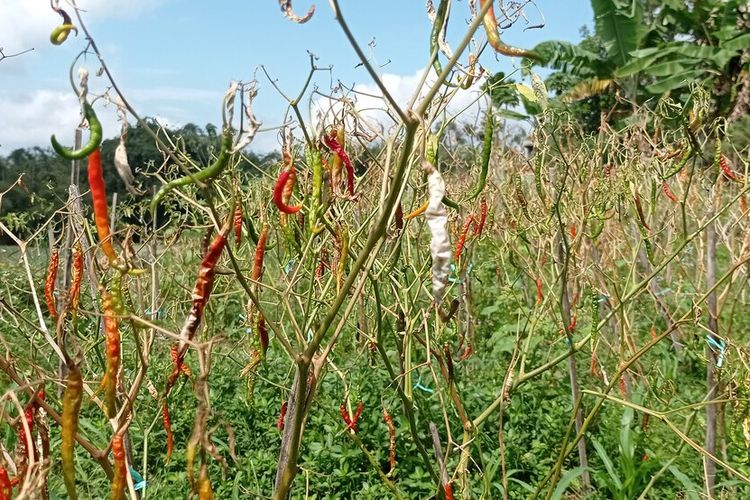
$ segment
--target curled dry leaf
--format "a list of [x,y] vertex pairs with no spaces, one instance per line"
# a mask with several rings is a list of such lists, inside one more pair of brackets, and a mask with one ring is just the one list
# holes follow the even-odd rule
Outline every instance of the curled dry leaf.
[[128,192],[134,195],[142,194],[134,185],[135,179],[128,161],[126,148],[124,140],[122,138],[115,150],[114,157],[114,162],[116,170],[124,183]]
[[254,114],[252,106],[254,100],[257,95],[257,90],[253,81],[245,91],[245,95],[242,106],[245,120],[242,129],[235,145],[232,149],[232,153],[242,150],[252,142],[261,124],[257,119]]
[[[85,102],[87,102],[88,88],[88,84],[89,72],[86,67],[81,67],[78,69],[79,85],[79,99],[82,109],[84,106]],[[80,127],[83,127],[85,122],[85,115],[82,119]]]
[[223,125],[226,128],[231,126],[233,120],[235,99],[236,95],[240,88],[240,83],[236,81],[231,81],[228,89],[225,94],[224,99],[224,117],[225,121]]
[[310,20],[313,15],[315,11],[315,4],[311,5],[307,13],[302,17],[299,16],[294,13],[291,0],[279,0],[279,4],[282,11],[286,17],[292,21],[300,24],[305,23]]
[[451,246],[447,230],[448,216],[442,201],[445,194],[445,183],[440,173],[429,162],[424,161],[423,166],[428,173],[428,180],[429,200],[425,216],[431,234],[430,249],[432,260],[432,279],[433,297],[436,303],[441,303],[448,280],[450,268]]

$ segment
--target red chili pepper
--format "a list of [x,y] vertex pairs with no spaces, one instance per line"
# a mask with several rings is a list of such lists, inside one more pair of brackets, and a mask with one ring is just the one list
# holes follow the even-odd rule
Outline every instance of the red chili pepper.
[[656,335],[655,328],[654,324],[651,325],[650,334],[652,340],[656,340],[657,336]]
[[7,471],[4,467],[0,467],[0,500],[11,500],[12,494],[12,488],[10,480]]
[[567,331],[570,332],[574,331],[576,327],[577,321],[577,316],[578,315],[574,314],[569,325],[567,327]]
[[315,273],[316,279],[320,279],[322,276],[325,269],[329,267],[328,260],[328,253],[326,249],[321,249],[320,259]]
[[100,150],[98,147],[88,158],[88,179],[93,203],[95,223],[101,248],[110,261],[114,262],[117,256],[112,245],[109,222],[106,190],[103,175]]
[[50,317],[55,321],[57,317],[57,312],[54,294],[59,264],[59,254],[57,248],[53,248],[48,266],[45,282],[45,298]]
[[235,244],[235,246],[239,246],[241,244],[242,236],[242,231],[243,215],[242,204],[238,202],[235,207],[234,218]]
[[627,398],[626,384],[624,375],[621,375],[619,383],[619,389],[623,398]]
[[180,373],[184,374],[186,377],[190,377],[192,373],[191,370],[187,364],[179,361],[178,353],[178,349],[176,345],[172,345],[170,349],[170,354],[174,365],[173,370]]
[[577,235],[577,227],[575,224],[571,224],[570,229],[570,234],[572,239],[575,239]]
[[74,315],[78,312],[77,311],[80,299],[80,291],[83,274],[84,260],[84,256],[80,244],[76,244],[73,249],[72,277],[70,290],[69,294],[70,298],[70,307]]
[[384,420],[389,430],[389,474],[392,474],[395,469],[396,461],[396,430],[391,416],[386,408],[383,408],[383,414]]
[[298,212],[302,209],[302,205],[291,206],[287,205],[288,199],[285,200],[286,194],[291,192],[296,181],[296,174],[294,168],[290,168],[281,172],[276,182],[273,193],[273,200],[279,211],[285,214],[293,214]]
[[642,420],[642,430],[645,434],[648,430],[650,421],[650,414],[648,413],[644,413]]
[[733,171],[729,165],[727,157],[721,153],[719,163],[721,169],[725,177],[729,179],[734,181],[739,182],[740,180],[737,174]]
[[277,427],[279,431],[283,430],[284,426],[285,418],[287,410],[287,403],[288,402],[284,401],[281,406],[280,413],[277,422]]
[[445,500],[453,500],[453,497],[452,486],[450,482],[447,482],[444,486],[444,490]]
[[469,229],[471,228],[472,224],[476,225],[476,221],[473,214],[468,216],[465,222],[461,233],[458,239],[455,252],[454,253],[454,259],[457,263],[459,261],[461,254],[467,238]]
[[114,436],[112,442],[112,451],[114,459],[114,472],[111,487],[110,500],[123,500],[125,497],[125,487],[127,480],[127,467],[122,432],[118,431]]
[[[348,423],[348,430],[353,430],[351,431],[358,432],[356,427],[361,414],[363,410],[364,406],[362,401],[360,401],[351,419]],[[347,420],[345,417],[345,421]]]
[[[193,339],[202,320],[204,310],[212,291],[215,274],[215,268],[226,244],[230,226],[231,218],[227,218],[226,222],[212,242],[203,258],[192,294],[192,306],[188,316],[181,330],[178,351],[178,361],[183,364],[188,342]],[[168,381],[166,393],[170,392],[171,386]]]
[[174,443],[174,439],[172,430],[171,425],[171,420],[169,411],[166,399],[162,405],[162,419],[163,423],[166,433],[167,441],[166,446],[166,451],[165,464],[169,463],[173,449]]
[[346,405],[345,403],[342,403],[340,407],[340,413],[344,421],[347,425],[348,429],[351,425],[351,419],[347,410]]
[[486,200],[487,199],[483,197],[480,201],[480,214],[478,223],[474,227],[474,236],[481,236],[484,228],[488,211],[488,205]]
[[339,142],[337,138],[337,134],[336,130],[332,130],[329,134],[323,136],[323,142],[343,163],[347,171],[347,189],[350,196],[354,196],[354,169],[350,159],[343,147]]
[[542,276],[538,276],[535,281],[536,289],[536,303],[539,304],[543,301],[544,297],[543,290],[543,285]]
[[672,191],[667,181],[663,181],[662,185],[662,189],[664,193],[667,197],[670,200],[675,203],[678,203],[678,199]]

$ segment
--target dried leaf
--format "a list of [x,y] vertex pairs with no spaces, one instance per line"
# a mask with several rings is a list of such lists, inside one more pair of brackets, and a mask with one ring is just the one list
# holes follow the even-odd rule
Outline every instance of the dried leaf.
[[294,12],[292,6],[292,0],[279,0],[279,4],[282,11],[287,18],[294,22],[301,24],[305,23],[310,20],[313,15],[315,11],[315,6],[313,3],[305,16],[301,17],[297,16]]
[[245,121],[239,137],[235,145],[232,150],[233,153],[243,149],[252,142],[261,124],[256,118],[253,111],[252,106],[254,100],[257,95],[257,90],[255,86],[255,82],[252,82],[246,90],[242,105]]
[[115,150],[114,157],[114,161],[115,167],[120,177],[124,183],[128,192],[134,195],[142,194],[139,190],[134,187],[134,183],[135,179],[128,161],[126,148],[124,140],[122,138]]
[[233,119],[234,111],[234,106],[236,95],[240,88],[240,83],[236,81],[231,81],[228,89],[224,96],[224,100],[225,120],[224,127],[231,127]]
[[433,298],[437,304],[441,304],[448,279],[450,270],[451,246],[447,230],[448,218],[447,211],[442,202],[445,192],[445,184],[440,172],[425,160],[422,165],[428,172],[428,184],[429,196],[428,207],[425,213],[426,220],[431,233],[430,250],[432,258],[432,278]]

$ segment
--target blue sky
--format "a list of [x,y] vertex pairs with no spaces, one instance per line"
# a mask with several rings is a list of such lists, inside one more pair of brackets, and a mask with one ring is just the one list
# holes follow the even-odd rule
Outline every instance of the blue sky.
[[[323,91],[338,80],[364,91],[376,91],[339,28],[326,1],[316,0],[317,12],[308,23],[300,26],[289,21],[280,13],[277,0],[227,0],[212,2],[169,0],[78,0],[78,6],[87,9],[84,20],[102,51],[119,86],[142,115],[155,116],[172,125],[193,122],[201,126],[220,121],[221,98],[230,80],[258,80],[260,90],[254,109],[265,128],[281,124],[286,105],[259,69],[261,63],[284,90],[295,96],[306,76],[309,65],[308,50],[318,55],[317,65],[334,67],[331,72],[320,72],[315,81]],[[85,44],[83,36],[72,37],[60,47],[49,44],[49,33],[61,19],[50,9],[48,0],[1,0],[0,5],[0,45],[7,55],[33,47],[35,51],[0,62],[0,154],[7,154],[17,147],[47,145],[49,134],[70,135],[78,120],[76,99],[67,82],[68,65]],[[395,95],[408,95],[428,57],[430,25],[423,0],[340,0],[342,11],[356,37],[387,77]],[[528,48],[545,39],[578,40],[580,27],[593,23],[589,0],[537,0],[545,22],[544,29],[523,30],[523,20],[502,35],[507,42]],[[468,0],[454,0],[448,42],[456,45],[469,18]],[[481,62],[489,72],[512,71],[514,60],[496,58],[486,50]],[[91,74],[90,88],[96,93],[105,90],[105,79],[94,77],[98,64],[91,55],[84,61]],[[258,135],[254,148],[264,152],[276,146],[276,132]],[[114,109],[102,110],[106,136],[116,134]],[[533,25],[543,20],[534,7],[525,10]],[[301,15],[309,8],[310,2],[295,0],[295,8]],[[485,37],[480,27],[476,40]]]

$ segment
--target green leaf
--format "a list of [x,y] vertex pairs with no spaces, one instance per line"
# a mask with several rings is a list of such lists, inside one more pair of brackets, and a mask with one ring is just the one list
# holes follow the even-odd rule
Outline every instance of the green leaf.
[[606,63],[599,55],[589,51],[569,42],[552,40],[543,42],[534,47],[533,51],[539,56],[535,59],[529,59],[525,66],[539,65],[585,77],[601,73]]
[[602,40],[610,60],[618,67],[625,66],[631,59],[630,53],[639,48],[641,41],[646,33],[642,7],[640,2],[636,0],[624,5],[618,5],[611,0],[592,0],[591,4],[594,12],[596,33]]
[[689,70],[684,72],[659,81],[646,87],[647,91],[653,94],[661,94],[680,88],[687,86],[690,82],[695,80],[704,75],[704,71],[698,70]]
[[522,120],[526,120],[530,117],[525,114],[511,110],[506,109],[502,109],[498,111],[497,110],[496,115],[503,118],[522,121]]
[[747,33],[727,41],[721,44],[720,47],[725,50],[735,52],[750,48],[750,33]]
[[668,469],[672,474],[683,486],[685,488],[686,498],[691,499],[695,499],[699,498],[698,492],[702,491],[702,487],[693,482],[687,475],[682,472],[674,465],[670,465]]
[[692,63],[688,60],[683,59],[679,61],[671,61],[651,66],[644,71],[648,75],[656,77],[665,77],[682,73],[686,71],[685,65],[689,66],[694,65],[694,61]]
[[556,500],[560,500],[572,482],[585,472],[587,468],[579,466],[573,469],[567,471],[563,474],[554,491],[550,499]]
[[622,490],[622,482],[615,470],[612,462],[606,451],[599,441],[592,437],[591,441],[596,451],[603,463],[607,472],[615,485],[617,490]]

